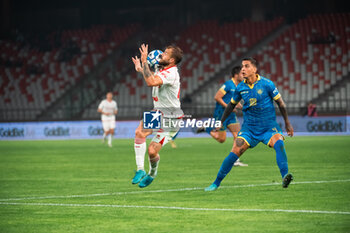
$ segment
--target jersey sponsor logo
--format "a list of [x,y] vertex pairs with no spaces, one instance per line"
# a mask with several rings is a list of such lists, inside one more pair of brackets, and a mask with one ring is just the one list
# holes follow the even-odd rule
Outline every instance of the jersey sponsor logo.
[[277,94],[278,93],[278,89],[276,87],[273,92],[273,94]]
[[160,129],[161,127],[161,116],[162,114],[158,111],[152,111],[148,112],[144,112],[143,123],[143,128],[146,129]]

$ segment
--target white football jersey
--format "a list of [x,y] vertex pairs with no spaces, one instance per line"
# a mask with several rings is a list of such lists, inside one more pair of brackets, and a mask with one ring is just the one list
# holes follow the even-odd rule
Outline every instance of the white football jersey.
[[98,107],[98,109],[100,109],[104,112],[112,114],[110,115],[101,114],[101,119],[102,121],[109,120],[115,120],[115,116],[114,114],[115,110],[118,110],[116,101],[113,100],[110,102],[106,99],[102,101],[101,102]]
[[159,110],[164,113],[164,117],[173,118],[178,118],[183,116],[183,113],[181,109],[180,96],[180,77],[178,72],[178,68],[176,66],[172,66],[162,70],[158,71],[153,75],[159,76],[164,83],[160,86],[153,87],[152,94],[153,101],[155,110]]

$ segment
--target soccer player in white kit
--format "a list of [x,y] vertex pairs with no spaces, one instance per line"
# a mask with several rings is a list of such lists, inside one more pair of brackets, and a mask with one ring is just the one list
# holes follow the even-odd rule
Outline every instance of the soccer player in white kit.
[[106,138],[108,138],[108,146],[112,148],[112,138],[114,134],[114,130],[116,126],[116,117],[115,117],[118,111],[117,105],[116,101],[112,100],[113,96],[112,92],[108,92],[106,95],[106,99],[101,102],[98,107],[98,112],[101,113],[101,119],[104,132],[103,138],[103,142],[105,142]]
[[[161,111],[163,118],[163,122],[176,122],[181,121],[183,114],[180,101],[180,77],[178,71],[177,65],[181,62],[183,54],[182,50],[178,47],[173,45],[167,46],[161,57],[159,63],[163,68],[153,74],[147,62],[148,49],[148,45],[142,44],[140,50],[141,54],[141,58],[136,57],[132,59],[135,66],[135,70],[143,75],[145,81],[148,86],[153,87],[152,92],[152,96],[155,110]],[[148,175],[147,176],[144,167],[144,159],[146,151],[146,137],[153,133],[152,129],[144,129],[142,120],[135,132],[135,139],[134,143],[137,171],[132,181],[133,185],[139,183],[139,187],[142,188],[146,187],[151,184],[156,176],[160,157],[159,152],[163,146],[175,136],[180,129],[176,127],[170,128],[163,128],[157,131],[148,148],[150,168]]]

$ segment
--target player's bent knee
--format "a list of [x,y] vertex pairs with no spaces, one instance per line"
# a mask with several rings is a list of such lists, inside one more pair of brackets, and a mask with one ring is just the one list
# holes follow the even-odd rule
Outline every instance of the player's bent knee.
[[227,138],[219,138],[216,140],[220,143],[224,143],[226,139]]
[[150,156],[151,158],[156,156],[158,153],[158,152],[154,146],[150,145],[148,149],[149,158]]
[[140,129],[137,129],[135,132],[135,138],[144,138],[144,135]]
[[273,135],[268,146],[273,147],[274,147],[274,145],[277,141],[281,140],[282,141],[284,140],[283,136],[280,134],[277,134]]
[[234,153],[238,156],[240,157],[248,148],[249,147],[246,143],[242,138],[237,138],[234,143],[234,145],[232,151]]

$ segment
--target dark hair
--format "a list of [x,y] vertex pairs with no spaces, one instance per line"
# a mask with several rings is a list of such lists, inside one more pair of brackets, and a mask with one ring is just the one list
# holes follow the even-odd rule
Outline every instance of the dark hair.
[[172,55],[171,53],[172,58],[176,59],[175,60],[175,64],[179,64],[181,61],[183,56],[183,52],[181,48],[175,45],[170,45],[165,48],[167,49],[171,49],[172,51]]
[[241,66],[236,66],[232,68],[231,73],[231,77],[233,77],[238,74],[239,74],[241,70]]
[[258,70],[258,61],[252,57],[248,57],[241,60],[244,61],[250,61],[252,65],[254,65]]

